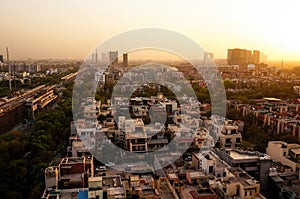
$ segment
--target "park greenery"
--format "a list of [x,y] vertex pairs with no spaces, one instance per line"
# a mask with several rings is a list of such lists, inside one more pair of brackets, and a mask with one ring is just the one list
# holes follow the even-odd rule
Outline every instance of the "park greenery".
[[58,102],[56,107],[53,110],[45,112],[39,114],[32,127],[24,130],[16,130],[0,135],[0,164],[1,168],[0,175],[0,184],[1,198],[20,199],[32,198],[33,199],[40,198],[44,189],[44,170],[51,162],[56,157],[60,158],[60,157],[65,155],[68,142],[68,138],[70,131],[70,123],[72,119],[72,105],[71,101],[72,93],[72,85],[70,84],[64,94],[66,98],[62,101]]

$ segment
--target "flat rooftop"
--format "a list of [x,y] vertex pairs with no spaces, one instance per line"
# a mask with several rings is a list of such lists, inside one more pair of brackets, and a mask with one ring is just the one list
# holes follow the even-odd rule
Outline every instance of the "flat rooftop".
[[300,145],[299,148],[293,148],[289,150],[291,151],[296,154],[298,154],[296,155],[300,154]]
[[187,175],[192,179],[197,179],[205,176],[202,172],[198,171],[194,171],[190,172],[187,172]]
[[228,151],[230,157],[231,157],[235,160],[244,160],[248,159],[249,160],[266,159],[271,159],[269,158],[271,157],[266,154],[257,152],[247,151],[241,151],[232,150]]

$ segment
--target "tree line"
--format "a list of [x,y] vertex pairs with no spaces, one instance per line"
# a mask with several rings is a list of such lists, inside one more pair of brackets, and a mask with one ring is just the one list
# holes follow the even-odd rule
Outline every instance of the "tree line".
[[66,153],[66,148],[68,144],[68,137],[70,133],[70,123],[72,119],[72,104],[71,100],[72,96],[72,85],[68,85],[64,94],[66,98],[62,101],[58,102],[57,106],[51,111],[40,113],[35,121],[34,120],[33,126],[24,130],[15,130],[4,134],[0,136],[0,164],[1,168],[0,173],[0,186],[1,198],[20,199],[33,199],[40,198],[45,188],[44,181],[44,169],[48,166],[55,156],[64,156]]

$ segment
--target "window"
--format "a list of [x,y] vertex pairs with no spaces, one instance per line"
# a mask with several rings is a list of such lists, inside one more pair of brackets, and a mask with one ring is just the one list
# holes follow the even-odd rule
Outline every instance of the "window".
[[245,196],[247,196],[247,191],[245,191]]
[[226,138],[226,142],[225,140],[226,143],[231,143],[231,138]]

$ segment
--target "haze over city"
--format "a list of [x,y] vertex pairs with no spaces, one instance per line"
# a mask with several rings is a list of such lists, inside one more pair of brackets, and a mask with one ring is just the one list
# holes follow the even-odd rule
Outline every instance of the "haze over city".
[[300,199],[300,29],[298,24],[300,0],[261,1],[257,0],[165,0],[161,1],[115,0],[60,0],[42,1],[1,0],[0,22],[1,26],[0,49],[0,199],[211,199]]
[[257,49],[268,55],[268,60],[276,60],[297,61],[300,53],[300,30],[297,22],[300,17],[299,8],[300,2],[295,0],[281,1],[263,1],[255,0],[239,1],[235,0],[223,1],[219,0],[207,1],[173,1],[169,0],[163,1],[137,1],[133,0],[125,1],[81,1],[77,0],[71,1],[61,1],[57,0],[44,2],[33,0],[26,1],[10,0],[3,0],[0,4],[2,10],[0,14],[1,29],[0,48],[0,53],[5,55],[4,48],[9,46],[11,53],[11,59],[25,59],[29,58],[36,59],[48,58],[59,59],[83,59],[100,43],[119,33],[139,28],[150,27],[169,29],[185,35],[195,41],[208,51],[214,53],[215,59],[226,58],[227,48],[235,48]]

